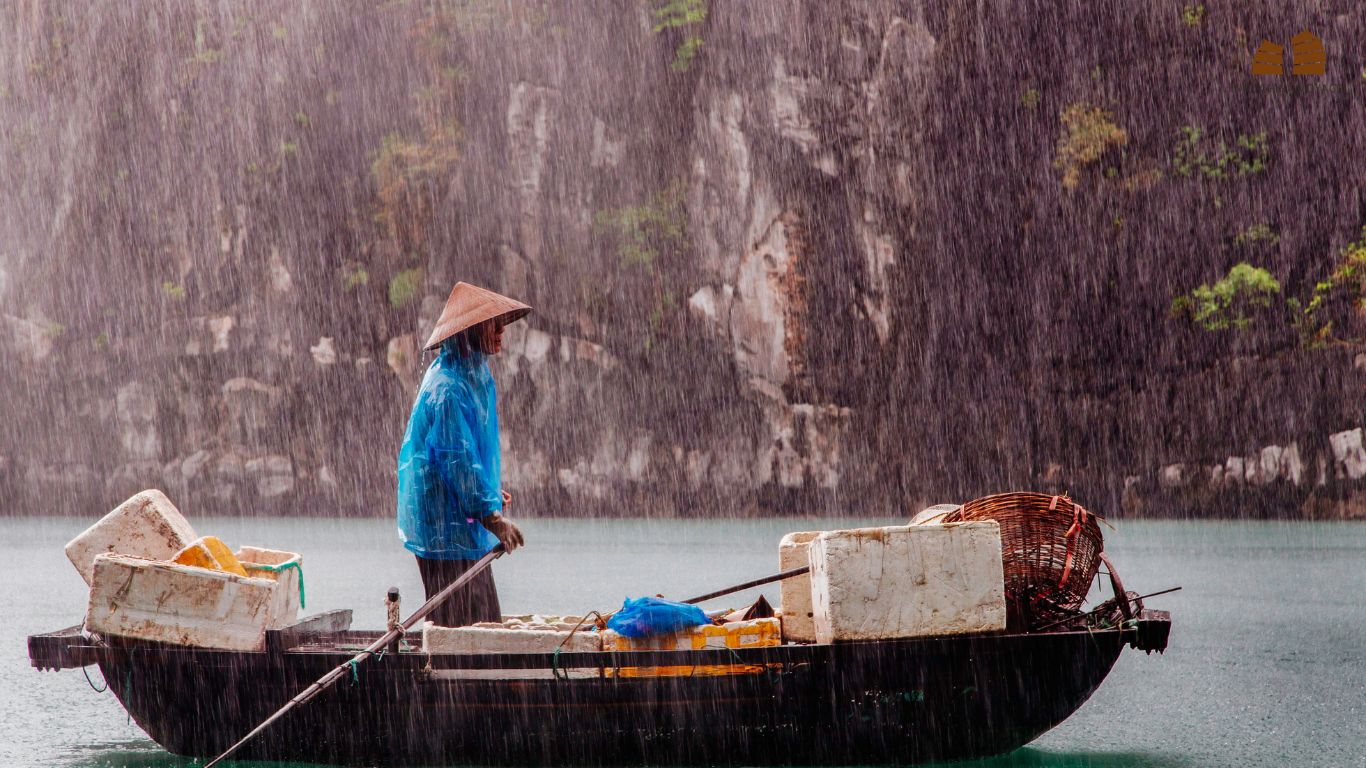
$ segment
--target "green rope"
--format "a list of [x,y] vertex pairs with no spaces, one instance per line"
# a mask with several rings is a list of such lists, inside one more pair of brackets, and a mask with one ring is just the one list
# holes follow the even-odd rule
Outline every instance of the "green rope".
[[133,652],[130,656],[129,663],[125,679],[125,694],[127,699],[125,706],[127,717],[126,723],[131,725],[132,697],[132,686],[131,682],[133,667],[133,657],[138,649],[134,648]]
[[274,565],[259,563],[252,563],[246,562],[242,563],[244,568],[256,570],[262,570],[275,573],[279,573],[289,569],[297,570],[298,574],[298,579],[300,602],[300,608],[306,608],[304,576],[301,563],[298,559],[293,559],[285,563],[278,565]]
[[347,662],[347,666],[351,669],[352,685],[356,685],[359,681],[358,668],[357,659],[352,659]]

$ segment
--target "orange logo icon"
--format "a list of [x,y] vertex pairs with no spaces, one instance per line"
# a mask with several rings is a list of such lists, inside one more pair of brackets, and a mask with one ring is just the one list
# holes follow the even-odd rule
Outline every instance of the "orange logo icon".
[[1299,33],[1291,39],[1292,57],[1292,75],[1324,75],[1326,58],[1325,50],[1322,40],[1312,33],[1306,30]]
[[1252,74],[1262,76],[1279,76],[1284,74],[1283,59],[1284,47],[1276,44],[1268,40],[1264,40],[1257,49],[1254,55],[1252,63]]
[[[1325,75],[1326,53],[1322,40],[1311,32],[1306,30],[1294,36],[1291,41],[1291,73],[1298,76],[1315,75]],[[1258,76],[1279,76],[1285,74],[1284,63],[1285,47],[1264,39],[1253,54],[1251,73]]]

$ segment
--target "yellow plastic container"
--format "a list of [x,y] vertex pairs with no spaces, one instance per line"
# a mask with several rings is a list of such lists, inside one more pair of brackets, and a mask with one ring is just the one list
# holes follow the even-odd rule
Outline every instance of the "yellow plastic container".
[[230,573],[241,576],[247,576],[247,573],[238,559],[224,542],[213,536],[205,536],[198,539],[178,552],[172,560],[176,564],[192,566]]
[[[734,649],[779,646],[782,641],[781,621],[775,617],[720,625],[708,625],[677,633],[637,639],[628,638],[610,630],[602,633],[603,651],[614,651]],[[721,676],[763,672],[764,665],[729,664],[725,665],[702,665],[610,668],[606,670],[607,676],[632,677]]]

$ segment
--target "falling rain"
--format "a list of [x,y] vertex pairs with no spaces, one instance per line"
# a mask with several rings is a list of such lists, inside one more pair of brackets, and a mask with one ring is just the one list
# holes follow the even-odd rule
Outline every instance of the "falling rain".
[[1350,766],[1366,756],[1366,602],[1366,48],[1366,15],[1356,2],[923,2],[919,0],[341,0],[325,3],[11,0],[0,5],[0,404],[1,767],[243,765],[959,765],[1011,767]]

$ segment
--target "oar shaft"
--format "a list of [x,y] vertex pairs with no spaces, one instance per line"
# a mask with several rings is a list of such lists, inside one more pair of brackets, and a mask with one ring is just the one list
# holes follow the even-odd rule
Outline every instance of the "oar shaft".
[[[427,601],[405,620],[401,625],[402,630],[410,629],[483,570],[506,551],[500,543],[492,550],[486,554],[457,579]],[[400,633],[391,630],[392,637],[386,636],[370,646],[366,651],[372,653],[384,647]]]
[[[1086,616],[1093,614],[1098,610],[1105,605],[1104,603],[1096,608],[1086,613],[1066,617],[1033,630],[1032,631],[1036,633],[1045,631],[1052,628]],[[1148,598],[1169,594],[1181,590],[1182,586],[1178,586],[1147,594],[1132,597],[1116,598],[1116,602],[1121,599],[1127,603],[1131,603]]]
[[204,767],[211,768],[230,756],[295,707],[305,703],[324,690],[345,674],[347,670],[364,661],[395,640],[405,631],[415,625],[505,552],[501,544],[485,555],[453,582],[429,599],[402,623],[401,628],[389,630],[364,650],[347,662],[335,668],[299,693],[272,715]]
[[729,587],[683,601],[684,603],[693,604],[702,602],[707,600],[741,591],[757,586],[763,585],[808,573],[810,570],[809,566],[802,566],[776,574]]

